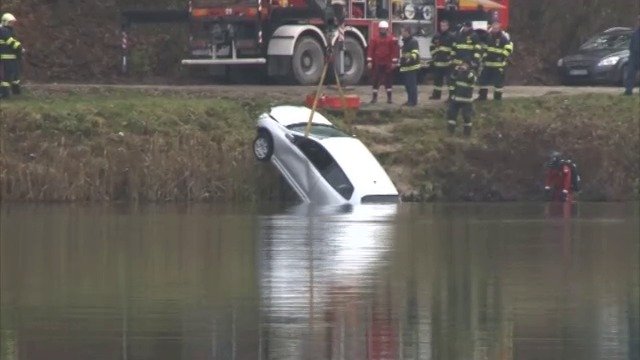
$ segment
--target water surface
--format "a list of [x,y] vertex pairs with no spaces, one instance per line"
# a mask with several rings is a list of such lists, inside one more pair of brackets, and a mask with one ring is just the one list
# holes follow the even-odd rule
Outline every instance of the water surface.
[[316,209],[302,206],[262,209],[239,206],[103,206],[2,204],[1,213],[1,359],[639,359],[639,204],[579,204],[572,209],[558,206],[513,203],[509,204],[459,204],[371,206]]

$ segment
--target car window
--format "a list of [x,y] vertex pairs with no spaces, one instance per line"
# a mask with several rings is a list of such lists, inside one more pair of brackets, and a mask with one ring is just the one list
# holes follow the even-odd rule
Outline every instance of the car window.
[[[347,137],[350,136],[335,127],[330,125],[316,124],[312,124],[310,131],[310,134],[317,138],[321,139],[333,137]],[[297,132],[304,133],[306,129],[307,123],[299,123],[287,126],[288,129]]]
[[303,153],[320,173],[327,182],[342,196],[346,199],[350,199],[354,190],[353,186],[350,182],[346,175],[327,150],[319,143],[309,138],[301,136],[297,136],[293,139],[295,144]]
[[615,33],[611,34],[600,34],[590,39],[586,42],[579,48],[582,50],[593,50],[616,49],[624,49],[629,47],[631,36],[629,33]]

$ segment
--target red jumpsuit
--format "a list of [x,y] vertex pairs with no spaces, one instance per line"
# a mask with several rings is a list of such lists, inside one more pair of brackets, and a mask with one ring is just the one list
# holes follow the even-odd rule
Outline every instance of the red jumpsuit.
[[385,36],[380,36],[371,40],[368,47],[368,53],[367,62],[372,64],[371,72],[373,88],[376,92],[378,88],[382,83],[389,92],[392,87],[392,76],[394,67],[398,64],[399,48],[397,39],[391,35],[387,35]]
[[554,201],[564,201],[571,202],[573,194],[572,189],[572,170],[570,166],[566,164],[563,164],[559,167],[548,168],[545,184],[545,189],[551,192],[553,202]]

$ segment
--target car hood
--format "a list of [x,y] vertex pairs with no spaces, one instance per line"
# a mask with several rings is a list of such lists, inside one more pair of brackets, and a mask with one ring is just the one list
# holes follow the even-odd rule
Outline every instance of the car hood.
[[356,194],[361,197],[367,195],[398,195],[397,190],[387,174],[377,160],[360,140],[348,137],[337,138],[327,138],[319,141],[329,152],[344,171],[356,190]]
[[629,55],[629,50],[609,49],[605,49],[602,50],[579,51],[575,53],[565,56],[564,59],[566,61],[598,61],[606,57],[615,55],[625,57]]

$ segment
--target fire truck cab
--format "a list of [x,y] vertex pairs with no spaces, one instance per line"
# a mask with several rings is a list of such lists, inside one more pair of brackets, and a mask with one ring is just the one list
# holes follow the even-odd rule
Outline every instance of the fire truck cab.
[[[326,58],[326,52],[335,37],[335,17],[330,0],[191,0],[189,5],[190,41],[190,57],[181,62],[187,66],[210,66],[218,69],[232,66],[255,65],[263,67],[270,77],[286,79],[302,85],[316,84],[320,79]],[[368,42],[378,34],[377,28],[380,21],[385,20],[390,23],[393,34],[401,40],[399,35],[402,28],[406,26],[411,28],[419,44],[423,67],[428,67],[430,56],[429,48],[430,42],[437,29],[438,20],[444,18],[450,20],[455,26],[465,21],[473,21],[478,28],[486,27],[489,22],[500,20],[504,26],[508,25],[508,0],[344,0],[345,5],[344,52],[344,84],[357,84],[364,78],[366,66],[366,50]]]

